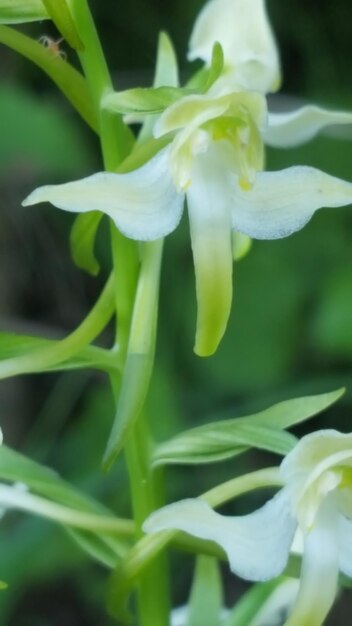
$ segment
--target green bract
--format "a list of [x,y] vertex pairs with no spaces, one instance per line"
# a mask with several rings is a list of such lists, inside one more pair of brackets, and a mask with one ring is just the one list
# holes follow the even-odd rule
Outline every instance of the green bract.
[[11,24],[28,22],[37,21],[50,18],[42,0],[0,0],[0,24]]

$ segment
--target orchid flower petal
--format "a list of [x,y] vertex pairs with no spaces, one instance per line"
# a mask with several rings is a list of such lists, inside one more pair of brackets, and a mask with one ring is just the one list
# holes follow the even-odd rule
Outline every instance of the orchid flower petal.
[[227,88],[220,92],[214,90],[212,94],[202,95],[194,95],[186,96],[167,107],[160,116],[154,128],[154,136],[157,138],[174,131],[182,129],[188,132],[188,134],[208,121],[220,117],[226,113],[234,117],[243,115],[244,109],[250,115],[260,129],[264,129],[267,124],[267,106],[265,97],[261,93],[240,91],[235,89],[231,86],[227,86]]
[[344,206],[352,203],[352,184],[310,167],[298,166],[274,172],[264,172],[258,173],[252,189],[248,191],[243,191],[234,176],[232,188],[233,201],[232,220],[233,228],[250,236],[257,239],[275,239],[285,237],[301,229],[319,208]]
[[157,138],[173,131],[183,129],[189,133],[209,120],[221,116],[229,107],[229,96],[213,97],[201,95],[190,95],[182,98],[165,109],[157,121],[154,128],[154,136]]
[[338,555],[337,528],[337,515],[335,507],[328,496],[321,507],[314,526],[305,536],[300,588],[292,612],[284,626],[321,626],[333,603],[336,596],[339,566]]
[[122,233],[128,237],[144,241],[157,239],[166,235],[175,229],[181,218],[184,199],[184,195],[178,192],[175,187],[169,171],[168,163],[169,159],[169,147],[166,147],[139,169],[123,174],[118,174],[102,172],[75,182],[59,185],[51,185],[38,188],[27,197],[22,204],[26,206],[47,201],[59,208],[76,213],[82,213],[95,210],[105,213],[111,218]]
[[284,148],[294,147],[309,141],[317,135],[322,130],[328,126],[340,124],[352,124],[352,113],[340,111],[335,111],[327,110],[317,106],[308,105],[296,110],[286,113],[270,113],[268,126],[264,132],[263,137],[266,144],[273,147]]
[[221,151],[213,147],[204,154],[200,154],[194,161],[191,176],[191,183],[187,192],[187,198],[191,237],[196,279],[197,306],[197,326],[195,346],[194,351],[200,356],[208,356],[215,351],[225,331],[231,309],[232,293],[232,267],[233,263],[231,229],[231,209],[226,191],[226,169],[221,158]]
[[183,531],[196,537],[217,543],[225,552],[228,558],[231,570],[238,575],[245,579],[258,581],[265,580],[278,576],[285,568],[297,522],[291,516],[288,499],[285,490],[281,490],[276,496],[269,501],[261,508],[251,514],[240,517],[225,517],[213,511],[207,503],[201,500],[193,499],[185,500],[165,507],[152,514],[144,524],[144,530],[149,533],[173,529]]
[[352,520],[347,518],[340,514],[338,517],[338,531],[337,531],[339,547],[339,567],[342,573],[351,578],[352,578]]
[[314,524],[316,514],[323,500],[327,498],[329,493],[335,490],[341,482],[341,471],[339,471],[339,465],[346,467],[352,467],[352,434],[344,434],[331,429],[316,432],[305,436],[283,461],[281,465],[280,472],[290,494],[295,511],[302,526],[308,528]]
[[241,83],[249,89],[265,92],[278,89],[280,77],[279,59],[275,41],[266,13],[264,0],[212,0],[205,5],[197,19],[191,36],[188,58],[192,60],[199,58],[210,64],[213,45],[217,40],[221,45],[224,52],[225,63],[234,68],[234,76],[237,82]]

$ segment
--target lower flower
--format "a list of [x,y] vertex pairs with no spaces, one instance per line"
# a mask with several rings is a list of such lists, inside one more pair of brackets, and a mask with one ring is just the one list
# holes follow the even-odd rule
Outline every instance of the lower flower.
[[352,577],[352,435],[330,430],[325,430],[308,435],[302,439],[283,461],[280,469],[284,486],[277,494],[262,507],[251,514],[239,517],[225,517],[213,511],[209,505],[200,499],[189,499],[164,507],[150,516],[145,523],[144,528],[147,533],[173,529],[181,530],[201,539],[214,541],[223,549],[227,556],[232,571],[244,579],[255,581],[261,581],[273,578],[282,573],[286,567],[295,534],[299,530],[303,539],[302,567],[299,591],[285,626],[320,626],[324,621],[334,601],[337,592],[339,572]]

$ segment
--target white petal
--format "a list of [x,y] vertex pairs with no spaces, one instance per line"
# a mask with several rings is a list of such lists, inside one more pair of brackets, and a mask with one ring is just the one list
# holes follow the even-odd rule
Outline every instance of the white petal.
[[233,67],[235,80],[248,88],[264,92],[277,89],[280,77],[279,59],[275,42],[266,13],[264,0],[212,0],[204,6],[198,17],[193,30],[190,41],[189,60],[200,58],[210,64],[213,45],[217,40],[222,45],[226,64]]
[[281,465],[280,472],[286,484],[295,480],[301,476],[311,484],[311,476],[315,479],[327,470],[332,469],[340,464],[351,467],[352,465],[352,434],[348,433],[342,433],[333,429],[324,429],[309,434],[303,437],[290,453],[286,456]]
[[233,199],[232,224],[234,229],[244,233],[256,239],[275,239],[285,237],[303,228],[318,208],[344,206],[352,203],[352,184],[310,167],[298,166],[274,172],[263,172],[258,174],[252,189],[248,191],[243,191],[234,178],[232,191]]
[[306,142],[310,140],[326,127],[330,125],[345,124],[352,124],[352,113],[337,111],[331,111],[315,106],[309,105],[288,113],[270,113],[268,126],[264,133],[264,140],[267,145],[274,147],[292,147]]
[[144,525],[145,532],[154,532],[173,529],[183,531],[196,537],[217,543],[227,554],[231,570],[243,578],[250,580],[265,580],[275,577],[281,573],[286,565],[296,525],[290,513],[289,503],[285,491],[281,490],[276,496],[255,512],[241,517],[225,517],[213,511],[209,505],[203,501],[195,499],[186,500],[167,506],[152,514],[147,520]]
[[321,508],[314,528],[305,537],[300,589],[291,614],[284,626],[321,626],[325,619],[334,601],[337,590],[338,572],[339,568],[338,557],[337,528],[337,517],[328,497]]
[[233,263],[231,229],[231,209],[227,192],[227,165],[222,158],[222,151],[213,147],[204,154],[200,154],[194,159],[191,175],[191,183],[187,193],[187,198],[192,246],[196,279],[197,305],[197,325],[195,351],[199,356],[208,356],[215,351],[225,331],[231,309],[232,293],[232,267]]
[[[223,96],[217,95],[213,97],[201,95],[197,95],[185,96],[168,107],[164,111],[160,116],[154,127],[154,136],[158,138],[170,132],[181,129],[190,128],[188,134],[208,121],[224,114],[231,104],[231,100],[232,92]],[[233,97],[239,97],[237,93]]]
[[352,520],[345,517],[339,514],[338,521],[338,533],[339,555],[339,567],[342,573],[349,577],[352,577]]
[[177,192],[168,169],[169,161],[169,146],[161,151],[148,162],[138,169],[125,174],[99,173],[78,181],[60,185],[51,185],[38,188],[27,197],[22,204],[26,206],[47,201],[59,208],[76,213],[82,213],[94,210],[101,211],[111,217],[123,234],[130,238],[144,241],[157,239],[166,235],[175,229],[181,218],[184,199],[184,195]]
[[[305,436],[286,457],[281,464],[280,473],[289,492],[292,500],[292,505],[302,527],[308,528],[312,526],[317,512],[323,500],[340,485],[342,477],[340,467],[352,467],[352,436],[330,429],[315,432]],[[341,496],[339,496],[339,508],[341,501]],[[338,493],[342,493],[339,488]]]

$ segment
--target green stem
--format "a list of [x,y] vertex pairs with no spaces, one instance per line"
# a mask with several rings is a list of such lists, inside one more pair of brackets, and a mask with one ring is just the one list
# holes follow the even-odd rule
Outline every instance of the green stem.
[[[150,440],[145,421],[142,415],[134,428],[134,436],[129,439],[125,449],[128,470],[129,472],[134,510],[134,517],[137,527],[137,540],[143,536],[142,525],[144,521],[160,504],[161,492],[151,471],[150,454]],[[139,618],[139,626],[167,626],[169,617],[169,592],[168,583],[166,555],[162,554],[146,568],[138,580]]]
[[132,147],[133,137],[127,126],[123,122],[121,116],[107,112],[101,106],[101,101],[104,95],[113,89],[110,75],[92,17],[86,0],[72,0],[70,8],[73,19],[77,28],[78,34],[83,43],[83,50],[78,53],[91,93],[93,103],[99,122],[99,131],[105,166],[108,171],[114,171],[122,160],[126,157]]
[[97,133],[98,127],[95,111],[93,109],[87,84],[82,75],[63,59],[52,54],[48,48],[24,34],[10,27],[0,25],[0,43],[6,45],[32,62],[42,69],[55,83],[90,127]]
[[82,348],[90,343],[101,333],[111,318],[114,312],[114,279],[111,275],[109,280],[95,305],[81,324],[69,335],[63,339],[50,345],[21,356],[4,360],[0,362],[0,378],[4,378],[20,374],[38,371],[51,368],[58,364],[67,360],[77,353]]
[[[130,132],[124,124],[121,117],[110,113],[100,106],[103,96],[112,89],[111,79],[96,31],[86,0],[71,0],[70,6],[73,19],[84,48],[79,54],[81,63],[88,83],[99,122],[99,131],[105,168],[109,171],[114,171],[129,152],[132,145]],[[131,323],[137,276],[138,260],[136,243],[124,238],[112,225],[112,250],[115,280],[115,299],[117,315],[117,338],[123,361],[126,354]],[[149,437],[146,424],[141,417],[134,427],[126,452],[126,456],[131,486],[133,508],[139,536],[141,532],[141,525],[146,516],[156,507],[156,491],[151,473],[151,456],[149,450]],[[140,626],[168,626],[168,611],[167,594],[162,593],[166,580],[165,571],[159,562],[155,562],[141,578],[139,586],[139,604]],[[110,375],[116,402],[119,394],[119,381]],[[160,601],[163,594],[164,601]]]

